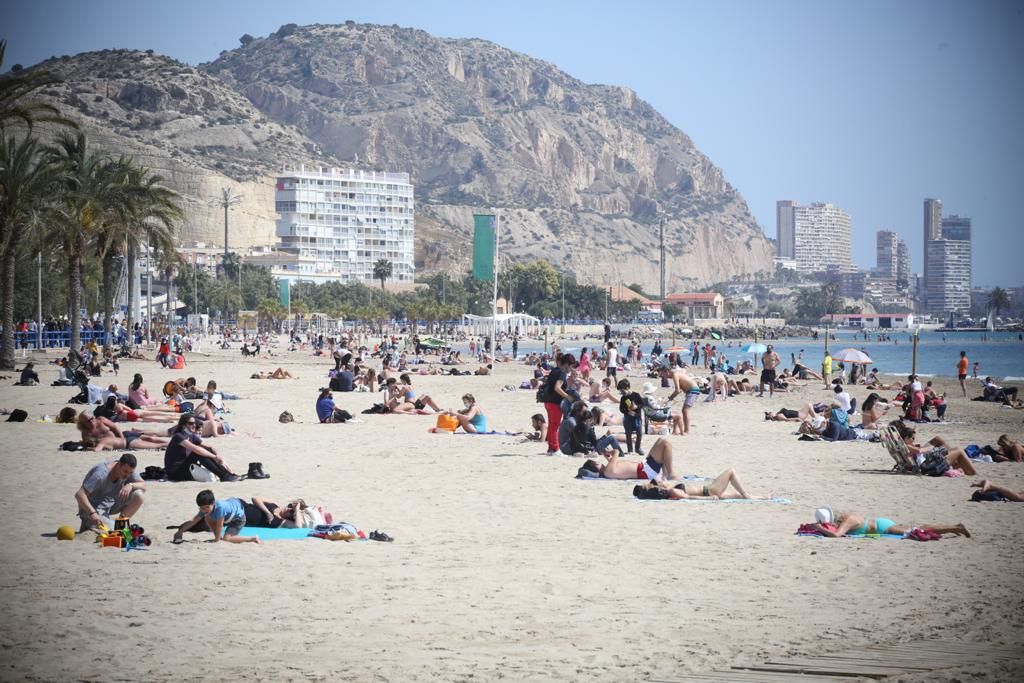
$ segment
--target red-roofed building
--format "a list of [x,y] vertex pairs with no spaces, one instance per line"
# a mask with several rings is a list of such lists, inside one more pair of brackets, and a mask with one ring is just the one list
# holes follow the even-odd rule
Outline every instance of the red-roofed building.
[[705,293],[683,294],[679,293],[666,296],[665,302],[679,307],[687,318],[695,320],[706,319],[722,319],[724,315],[724,297],[718,293]]

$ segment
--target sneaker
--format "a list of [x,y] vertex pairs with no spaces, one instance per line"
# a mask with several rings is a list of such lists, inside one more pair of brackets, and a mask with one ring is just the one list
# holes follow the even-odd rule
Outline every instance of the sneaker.
[[645,452],[642,450],[638,448],[636,451],[636,454],[641,457],[645,457]]

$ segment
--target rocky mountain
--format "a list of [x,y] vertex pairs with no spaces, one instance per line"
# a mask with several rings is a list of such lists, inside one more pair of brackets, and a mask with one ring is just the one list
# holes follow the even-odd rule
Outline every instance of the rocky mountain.
[[130,155],[166,179],[167,184],[182,195],[187,217],[181,227],[181,242],[190,245],[195,241],[223,245],[223,210],[217,203],[225,187],[242,200],[230,210],[229,245],[241,247],[274,243],[274,185],[270,176],[286,164],[308,163],[316,153],[316,145],[294,128],[268,119],[238,92],[213,76],[164,56],[131,50],[104,50],[48,60],[39,65],[62,77],[65,82],[45,89],[41,96],[60,106],[78,121],[94,144],[114,155]]
[[348,23],[344,25],[285,26],[265,38],[243,37],[241,46],[196,69],[147,53],[108,51],[52,60],[47,65],[68,80],[52,97],[76,108],[107,145],[129,151],[162,170],[189,200],[189,235],[219,244],[222,219],[210,196],[228,184],[246,197],[237,220],[250,244],[273,241],[272,173],[284,164],[342,165],[411,173],[417,195],[417,265],[421,272],[468,268],[471,213],[495,208],[502,219],[502,245],[512,259],[543,258],[589,282],[640,282],[649,291],[658,291],[657,242],[659,220],[665,219],[669,290],[679,290],[771,268],[771,248],[740,195],[687,137],[627,88],[582,83],[547,63],[485,41],[440,39],[418,30]]

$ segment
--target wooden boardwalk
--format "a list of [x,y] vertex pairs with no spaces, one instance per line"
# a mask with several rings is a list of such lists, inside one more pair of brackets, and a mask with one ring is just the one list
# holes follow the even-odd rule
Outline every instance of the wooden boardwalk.
[[942,669],[962,667],[1000,661],[1024,660],[1024,648],[970,642],[939,640],[928,640],[911,643],[865,647],[843,653],[775,659],[760,664],[736,667],[726,670],[689,674],[677,677],[652,679],[652,683],[677,683],[685,681],[707,682],[768,683],[791,681],[814,683],[836,683],[864,678],[881,679],[894,675],[921,673]]

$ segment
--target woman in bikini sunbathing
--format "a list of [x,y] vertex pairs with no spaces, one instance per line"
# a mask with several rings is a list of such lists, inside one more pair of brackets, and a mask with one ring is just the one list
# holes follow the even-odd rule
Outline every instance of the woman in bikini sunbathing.
[[772,496],[752,496],[747,493],[738,478],[734,470],[730,468],[722,472],[713,481],[695,482],[684,482],[673,486],[669,483],[660,481],[636,486],[634,490],[634,497],[643,498],[682,499],[735,500],[769,500]]
[[618,403],[620,399],[611,393],[611,379],[608,377],[604,377],[599,384],[596,380],[591,380],[590,385],[590,393],[589,402],[594,403],[600,403],[604,402],[613,403]]
[[[915,527],[907,525],[900,525],[886,518],[866,518],[855,513],[834,510],[828,506],[815,510],[816,527],[822,535],[835,538],[847,536],[860,536],[872,534],[897,534],[902,535],[911,531]],[[932,531],[936,533],[970,537],[970,533],[962,523],[957,525],[918,525],[919,528]]]
[[466,394],[462,397],[464,408],[457,411],[443,411],[443,414],[455,417],[459,421],[459,425],[466,433],[483,433],[488,431],[486,416],[475,400],[475,397],[471,394]]
[[297,377],[293,377],[290,372],[280,367],[271,372],[256,372],[249,377],[252,379],[292,379],[290,378],[298,379]]
[[97,407],[94,411],[95,416],[107,418],[114,422],[163,422],[170,423],[177,422],[177,415],[166,411],[157,411],[141,409],[133,410],[124,405],[115,395],[110,395],[103,406]]
[[862,429],[876,429],[880,428],[879,421],[884,417],[891,404],[885,402],[877,393],[871,392],[864,401],[861,407],[862,419]]

